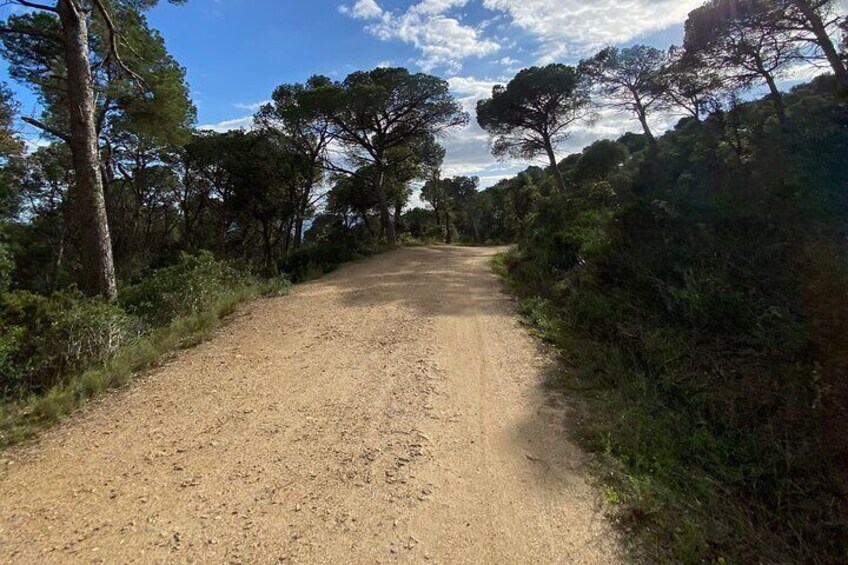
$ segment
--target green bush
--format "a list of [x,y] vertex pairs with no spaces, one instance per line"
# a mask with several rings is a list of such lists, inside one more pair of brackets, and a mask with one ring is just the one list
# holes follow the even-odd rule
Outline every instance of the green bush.
[[0,294],[0,395],[6,399],[22,398],[32,394],[42,394],[56,386],[64,384],[91,368],[106,365],[117,352],[143,335],[166,325],[176,319],[197,315],[218,308],[227,301],[227,297],[249,295],[246,289],[266,290],[252,277],[241,273],[228,264],[216,261],[209,252],[194,256],[184,255],[176,265],[153,272],[139,283],[122,289],[120,306],[72,293],[58,293],[48,296],[19,291]]
[[59,373],[64,374],[72,374],[93,365],[105,364],[118,349],[130,342],[140,334],[140,321],[124,312],[120,307],[97,300],[81,300],[68,309],[61,312],[54,324],[51,333],[53,355],[59,362]]
[[11,255],[4,244],[0,241],[0,294],[8,290],[11,280],[11,275],[14,268],[14,263]]
[[38,428],[55,421],[107,388],[123,385],[136,373],[156,365],[164,354],[200,342],[240,303],[258,296],[284,292],[289,286],[285,279],[258,280],[240,273],[232,266],[215,261],[208,253],[197,256],[184,256],[177,265],[156,271],[136,285],[123,289],[123,307],[72,293],[58,293],[48,296],[19,291],[0,294],[0,446],[16,443],[32,435]]
[[138,334],[138,323],[118,307],[74,294],[60,293],[47,297],[19,291],[2,295],[0,302],[0,365],[3,369],[0,379],[0,389],[7,398],[42,392],[65,381],[68,377],[93,364],[104,363],[117,349]]
[[384,243],[372,241],[359,241],[353,238],[336,239],[307,244],[297,251],[289,255],[280,265],[280,269],[292,282],[301,282],[317,276],[331,272],[341,264],[377,253],[389,247]]
[[163,325],[176,318],[198,313],[208,308],[222,295],[235,289],[257,283],[249,273],[240,272],[228,263],[218,261],[208,252],[202,252],[196,255],[183,254],[176,265],[154,271],[138,283],[121,289],[121,303],[129,313],[139,316],[151,325]]
[[729,148],[726,115],[702,121],[685,120],[659,140],[659,152],[630,158],[614,183],[572,185],[569,197],[543,196],[518,247],[498,262],[523,300],[525,315],[540,334],[560,347],[567,367],[559,382],[584,392],[588,407],[581,434],[586,445],[610,462],[608,476],[624,524],[646,536],[650,560],[678,562],[845,562],[848,557],[848,416],[848,300],[844,291],[848,286],[848,173],[844,156],[848,146],[843,103],[820,95],[821,81],[786,95],[797,114],[784,130],[771,123],[769,105],[754,101],[734,111],[744,124],[743,156]]

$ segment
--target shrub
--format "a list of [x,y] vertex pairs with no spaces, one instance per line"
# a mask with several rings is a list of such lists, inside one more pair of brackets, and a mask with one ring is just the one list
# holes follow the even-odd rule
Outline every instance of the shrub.
[[290,255],[281,263],[280,268],[293,282],[301,282],[322,274],[328,273],[344,263],[377,253],[387,248],[386,244],[378,242],[364,242],[349,238],[340,240],[324,241],[313,244],[308,244]]
[[211,253],[205,251],[195,255],[183,254],[176,265],[154,271],[137,284],[123,288],[121,292],[121,303],[129,313],[139,316],[151,325],[163,325],[176,318],[198,313],[208,308],[224,294],[233,290],[256,282],[251,275],[238,271],[229,264],[215,260]]
[[0,379],[0,389],[5,397],[16,396],[42,392],[65,381],[71,375],[93,364],[104,363],[117,349],[138,333],[138,323],[118,307],[95,299],[88,299],[76,294],[60,293],[47,297],[25,292],[5,293],[0,301],[0,365],[3,369]]
[[130,316],[119,307],[96,300],[81,300],[60,314],[54,324],[51,333],[52,351],[59,364],[58,371],[62,374],[68,374],[82,370],[88,366],[102,364],[108,361],[117,350],[139,335],[141,327],[138,320]]
[[0,241],[0,294],[5,292],[8,290],[11,279],[11,275],[14,268],[14,263],[11,255],[4,244]]
[[[519,247],[499,262],[523,299],[525,316],[545,338],[560,346],[568,367],[559,380],[584,392],[589,405],[583,422],[584,443],[607,461],[624,523],[647,536],[651,561],[690,562],[845,562],[848,557],[848,372],[848,255],[845,250],[848,212],[845,113],[842,102],[831,101],[831,107],[796,120],[785,131],[763,122],[770,114],[754,101],[733,112],[745,122],[743,156],[729,150],[722,118],[714,116],[703,122],[685,121],[661,138],[658,152],[629,160],[622,171],[630,181],[612,199],[608,185],[573,187],[571,199],[544,196]],[[799,100],[816,97],[798,90],[788,96],[799,112],[810,112]]]

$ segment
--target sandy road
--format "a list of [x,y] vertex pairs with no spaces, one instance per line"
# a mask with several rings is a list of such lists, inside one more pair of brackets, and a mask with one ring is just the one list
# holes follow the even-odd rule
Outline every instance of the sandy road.
[[582,454],[562,436],[569,414],[540,387],[545,358],[519,324],[488,265],[493,249],[421,248],[400,250],[347,267],[320,280],[297,288],[291,296],[261,301],[247,309],[213,339],[185,353],[154,374],[88,408],[32,445],[0,454],[0,562],[19,563],[529,563],[618,563],[614,538],[597,508],[595,491],[588,485]]

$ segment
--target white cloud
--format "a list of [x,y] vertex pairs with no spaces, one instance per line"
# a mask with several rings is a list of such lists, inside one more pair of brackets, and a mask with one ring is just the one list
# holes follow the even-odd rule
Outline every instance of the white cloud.
[[448,80],[451,91],[471,117],[470,123],[466,127],[452,131],[443,142],[447,152],[443,173],[446,176],[462,175],[477,176],[481,178],[481,187],[485,188],[504,178],[509,178],[522,169],[521,164],[496,162],[491,154],[488,134],[477,125],[475,114],[477,100],[491,96],[492,88],[503,81],[470,77],[453,77]]
[[199,125],[196,129],[203,130],[207,130],[222,133],[229,131],[241,129],[251,129],[253,125],[253,116],[246,116],[246,117],[222,121],[217,123],[211,124]]
[[339,12],[357,19],[368,19],[379,18],[383,13],[383,11],[375,0],[358,0],[353,6],[339,5]]
[[702,0],[483,0],[483,5],[489,9],[508,13],[516,26],[533,35],[542,43],[537,55],[540,63],[544,63],[587,55],[598,48],[611,44],[625,43],[681,23],[687,18],[688,13],[702,4]]
[[51,146],[52,142],[44,138],[39,135],[30,136],[24,137],[24,150],[26,155],[29,155],[43,147]]
[[264,100],[259,102],[249,103],[235,103],[233,106],[236,108],[246,110],[253,112],[257,112],[261,107],[272,102],[271,100]]
[[497,52],[501,46],[495,41],[483,37],[481,29],[463,24],[459,19],[447,15],[451,10],[465,6],[469,0],[423,0],[411,6],[404,12],[392,12],[384,10],[372,0],[361,0],[352,6],[341,6],[340,11],[355,18],[373,21],[365,28],[372,34],[383,41],[398,40],[411,45],[418,49],[423,56],[415,62],[429,73],[437,68],[444,68],[451,72],[458,72],[464,60],[470,57],[482,57]]
[[781,83],[787,83],[792,84],[802,82],[807,82],[827,72],[831,72],[831,68],[823,62],[811,61],[803,61],[789,68],[785,74],[781,78]]

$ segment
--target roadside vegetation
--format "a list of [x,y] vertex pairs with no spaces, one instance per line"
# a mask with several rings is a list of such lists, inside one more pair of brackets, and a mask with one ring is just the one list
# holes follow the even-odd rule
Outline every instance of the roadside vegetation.
[[[781,13],[722,11],[733,2],[712,2],[689,16],[685,48],[672,51],[676,58],[646,47],[605,51],[581,64],[599,97],[629,98],[634,119],[646,125],[642,133],[598,142],[558,163],[557,172],[532,168],[499,186],[523,204],[515,223],[517,245],[494,265],[521,299],[521,310],[535,333],[556,346],[562,365],[552,384],[583,399],[578,436],[584,446],[598,455],[605,496],[622,526],[634,536],[636,551],[650,562],[719,563],[835,563],[848,561],[848,294],[848,165],[846,87],[832,74],[784,92],[767,91],[765,98],[744,94],[768,79],[745,70],[750,52],[739,35],[770,34],[783,56],[801,43],[797,36],[780,34]],[[677,84],[686,78],[694,110],[663,136],[650,131],[651,107],[675,105]],[[788,58],[773,61],[776,77],[791,65]],[[495,98],[509,94],[513,83],[494,92]],[[689,72],[683,61],[700,60]],[[634,88],[617,89],[626,80]]]
[[286,279],[262,279],[242,273],[225,263],[217,261],[208,252],[195,256],[184,255],[175,265],[153,272],[139,283],[122,288],[120,303],[112,304],[71,291],[58,292],[45,296],[25,291],[13,291],[0,294],[0,307],[4,341],[0,345],[0,370],[3,385],[0,407],[0,447],[17,443],[64,416],[80,405],[107,390],[125,385],[133,375],[156,366],[171,352],[193,345],[206,338],[238,304],[260,296],[284,293],[290,285]]

